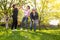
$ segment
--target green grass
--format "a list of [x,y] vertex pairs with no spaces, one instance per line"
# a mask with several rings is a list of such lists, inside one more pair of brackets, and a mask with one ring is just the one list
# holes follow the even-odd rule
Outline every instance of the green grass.
[[11,29],[5,29],[4,27],[0,27],[0,40],[60,40],[60,29],[52,30],[37,30],[36,32],[28,30],[27,32],[25,31],[11,31]]

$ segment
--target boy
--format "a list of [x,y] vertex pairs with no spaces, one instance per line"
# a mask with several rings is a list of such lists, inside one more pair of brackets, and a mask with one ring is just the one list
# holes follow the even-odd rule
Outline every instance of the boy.
[[34,31],[36,31],[36,25],[38,22],[38,13],[37,13],[35,8],[33,8],[31,13],[30,16],[31,21],[30,26],[30,30],[32,30],[32,25],[34,22]]

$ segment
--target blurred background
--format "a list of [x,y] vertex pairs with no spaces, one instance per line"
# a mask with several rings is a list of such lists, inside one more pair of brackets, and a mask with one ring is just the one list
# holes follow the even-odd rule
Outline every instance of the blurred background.
[[[34,6],[36,8],[39,15],[39,19],[38,28],[42,27],[46,28],[48,27],[52,27],[56,28],[54,27],[59,28],[60,26],[60,0],[0,0],[0,26],[6,26],[11,27],[12,23],[12,6],[13,4],[17,4],[17,7],[21,7],[21,5],[24,9],[28,4],[31,8],[31,11]],[[24,15],[23,10],[21,9],[19,9],[18,18],[18,26],[20,26],[22,19]],[[29,23],[27,24],[30,24],[30,16],[29,19]]]

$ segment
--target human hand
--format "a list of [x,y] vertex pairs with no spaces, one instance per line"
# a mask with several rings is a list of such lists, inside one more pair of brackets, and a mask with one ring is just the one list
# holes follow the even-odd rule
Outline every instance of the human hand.
[[33,18],[32,21],[34,21]]

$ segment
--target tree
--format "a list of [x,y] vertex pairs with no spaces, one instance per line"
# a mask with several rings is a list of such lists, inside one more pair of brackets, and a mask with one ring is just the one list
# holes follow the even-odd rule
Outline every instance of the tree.
[[24,2],[27,0],[0,0],[0,10],[1,8],[3,15],[4,13],[5,18],[6,28],[8,28],[8,23],[10,16],[11,18],[12,10],[12,5],[15,4],[19,5],[20,6],[26,3]]
[[8,21],[10,16],[12,12],[12,8],[11,10],[13,3],[16,1],[14,0],[0,0],[0,10],[1,8],[3,15],[4,13],[5,18],[6,28],[8,28]]

